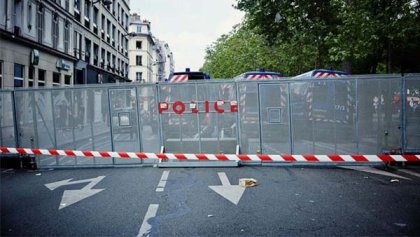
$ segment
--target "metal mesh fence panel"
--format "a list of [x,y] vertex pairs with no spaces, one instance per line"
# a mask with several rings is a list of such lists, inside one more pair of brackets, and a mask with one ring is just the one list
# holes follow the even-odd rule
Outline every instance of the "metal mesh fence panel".
[[292,124],[293,142],[293,147],[294,153],[299,154],[311,154],[314,149],[313,138],[312,124],[309,119],[309,103],[310,101],[307,94],[311,83],[305,82],[294,82],[290,84],[290,95],[291,117]]
[[236,101],[235,87],[233,83],[215,83],[193,83],[171,84],[160,85],[160,97],[161,103],[165,103],[167,108],[161,112],[161,117],[164,143],[166,152],[205,153],[234,153],[237,142],[236,139],[236,114],[230,111],[230,102]]
[[298,82],[291,84],[291,98],[293,130],[294,154],[333,154],[333,153],[346,154],[356,149],[355,124],[355,110],[356,106],[355,89],[355,83],[349,80],[342,79],[334,80],[313,79],[312,81]]
[[392,149],[400,147],[401,141],[401,127],[400,104],[396,99],[401,90],[401,78],[391,78],[376,78],[375,79],[363,78],[358,79],[358,123],[359,145],[359,153],[364,154],[377,154]]
[[[16,116],[18,136],[18,142],[21,147],[37,148],[52,149],[56,147],[56,141],[54,129],[51,95],[51,91],[42,90],[42,91],[15,91]],[[52,166],[57,165],[57,158],[52,156],[47,156],[43,157],[40,157],[37,162],[39,166]]]
[[137,95],[138,107],[140,122],[141,139],[142,151],[147,152],[152,152],[156,153],[160,151],[160,130],[158,108],[157,97],[157,93],[156,86],[145,86],[137,88]]
[[289,107],[288,84],[263,84],[259,86],[260,104],[260,118],[262,151],[261,152],[265,154],[290,154],[291,152],[290,130],[289,117]]
[[14,115],[13,100],[13,96],[12,92],[0,92],[0,145],[6,147],[16,147],[16,137],[15,130]]
[[[112,135],[114,151],[131,151],[136,152],[141,150],[140,143],[139,124],[137,106],[137,101],[136,88],[121,88],[115,89],[109,89],[110,98]],[[114,164],[126,164],[141,163],[142,159],[115,159]]]
[[407,77],[406,84],[406,101],[402,102],[405,103],[406,123],[405,129],[406,133],[406,148],[408,149],[420,151],[420,75],[415,76]]

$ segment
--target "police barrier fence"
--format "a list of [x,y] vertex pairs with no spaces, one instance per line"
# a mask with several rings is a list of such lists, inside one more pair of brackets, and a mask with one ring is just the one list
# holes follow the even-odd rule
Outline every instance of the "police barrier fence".
[[[249,154],[381,154],[393,150],[403,153],[420,153],[420,76],[370,75],[366,76],[354,76],[337,79],[296,79],[286,78],[278,80],[248,81],[217,80],[202,82],[184,83],[97,85],[78,87],[0,90],[0,146],[65,150],[166,153]],[[86,158],[77,155],[74,160],[64,156],[39,156],[38,166],[44,167],[67,166],[96,166],[130,164],[138,164],[155,160]]]

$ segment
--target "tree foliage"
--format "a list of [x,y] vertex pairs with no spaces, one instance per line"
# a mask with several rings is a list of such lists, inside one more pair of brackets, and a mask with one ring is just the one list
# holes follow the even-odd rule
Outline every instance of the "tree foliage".
[[203,70],[209,71],[213,77],[231,77],[247,71],[263,67],[273,71],[279,71],[288,75],[295,75],[316,68],[325,68],[331,66],[338,69],[344,69],[351,73],[402,72],[409,72],[420,71],[420,7],[419,0],[260,0],[237,0],[235,7],[245,12],[246,16],[243,23],[237,26],[228,34],[222,36],[207,49]]

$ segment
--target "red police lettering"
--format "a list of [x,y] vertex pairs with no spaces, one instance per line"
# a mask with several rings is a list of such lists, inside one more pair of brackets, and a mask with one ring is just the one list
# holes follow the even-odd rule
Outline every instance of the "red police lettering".
[[[182,114],[186,111],[188,103],[187,105],[181,101],[175,101],[172,105],[168,102],[159,102],[158,105],[158,112],[161,114],[165,112],[173,111],[174,113],[178,114]],[[200,111],[199,108],[198,103],[192,100],[189,104],[189,111],[194,114],[199,113],[210,113],[210,101],[206,101],[200,102],[204,104],[204,111]],[[226,102],[222,100],[218,100],[213,103],[214,108],[214,111],[218,113],[224,113],[225,111],[224,105]],[[237,101],[231,101],[230,104],[230,112],[237,112]]]
[[217,113],[224,113],[224,109],[219,107],[219,106],[224,105],[224,101],[220,100],[216,101],[214,104],[214,108]]
[[199,111],[197,108],[197,103],[196,105],[195,101],[192,101],[190,105],[191,112],[194,113],[198,113]]
[[237,108],[237,101],[231,101],[230,104],[230,112],[237,112],[238,111]]
[[[173,111],[177,114],[181,114],[185,112],[185,109],[186,107],[184,103],[180,101],[175,101],[173,105]],[[180,107],[179,109],[177,108]]]
[[169,106],[168,107],[168,103],[164,102],[159,102],[159,106],[158,109],[160,114],[164,112],[162,111],[164,111],[168,110]]
[[209,102],[207,101],[205,101],[205,113],[209,113]]

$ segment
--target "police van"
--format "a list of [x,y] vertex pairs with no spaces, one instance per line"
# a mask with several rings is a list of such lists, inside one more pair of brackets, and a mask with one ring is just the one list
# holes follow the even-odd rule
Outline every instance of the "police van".
[[191,68],[186,68],[185,72],[177,72],[171,73],[167,81],[167,82],[172,83],[177,83],[190,81],[199,80],[210,80],[211,78],[209,74],[203,72],[195,71],[193,72],[189,69]]

